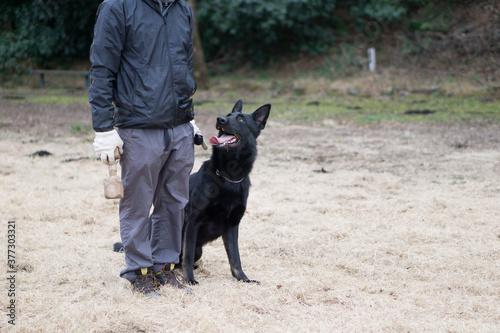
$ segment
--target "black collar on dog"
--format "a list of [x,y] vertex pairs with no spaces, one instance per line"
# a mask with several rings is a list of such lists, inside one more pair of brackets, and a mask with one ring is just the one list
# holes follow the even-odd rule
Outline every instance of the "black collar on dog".
[[234,184],[241,183],[244,179],[243,177],[242,179],[235,181],[231,180],[226,177],[220,173],[218,169],[216,171],[216,175],[223,178],[225,180],[229,182]]

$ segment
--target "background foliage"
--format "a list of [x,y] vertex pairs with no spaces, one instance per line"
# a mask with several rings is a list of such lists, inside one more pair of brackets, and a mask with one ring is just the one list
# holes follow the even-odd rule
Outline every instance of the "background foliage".
[[207,58],[211,59],[244,58],[260,64],[278,55],[290,52],[306,52],[315,54],[326,51],[334,41],[334,34],[333,30],[340,22],[332,16],[336,1],[332,0],[285,0],[277,2],[254,0],[205,0],[198,3],[198,16],[200,24],[200,32]]
[[[279,1],[257,0],[197,0],[197,17],[206,60],[211,62],[230,64],[250,62],[261,66],[284,55],[303,53],[318,54],[327,51],[330,46],[334,44],[337,36],[344,36],[354,29],[364,26],[367,21],[383,23],[398,22],[412,10],[429,4],[429,0],[358,0],[348,1],[326,0],[283,0]],[[0,71],[5,74],[33,67],[60,68],[73,58],[87,59],[92,38],[96,11],[102,0],[3,0],[0,4],[0,33]],[[441,0],[450,4],[459,0]],[[381,27],[388,27],[384,23]]]
[[[26,65],[36,65],[46,67],[55,67],[62,62],[74,58],[87,58],[92,38],[96,9],[103,0],[3,0],[0,5],[0,24],[2,28],[0,34],[0,68],[2,72],[22,69]],[[26,64],[22,62],[30,62],[33,64]]]

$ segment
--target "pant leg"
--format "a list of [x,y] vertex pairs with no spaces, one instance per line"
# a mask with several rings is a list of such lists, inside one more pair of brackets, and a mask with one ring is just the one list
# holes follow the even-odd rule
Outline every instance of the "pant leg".
[[120,160],[122,180],[124,187],[124,196],[120,201],[119,209],[120,223],[120,233],[125,252],[126,268],[121,271],[120,276],[132,282],[136,277],[135,270],[142,268],[153,267],[153,261],[148,226],[148,218],[154,198],[154,193],[158,183],[160,172],[166,159],[165,148],[164,130],[148,129],[120,129],[119,134],[124,143],[124,152]]
[[169,130],[171,144],[168,157],[161,171],[155,194],[153,212],[151,216],[152,224],[151,244],[155,272],[161,270],[164,263],[178,263],[182,245],[182,228],[184,221],[184,208],[188,201],[189,197],[189,176],[193,168],[194,158],[193,127],[189,122]]

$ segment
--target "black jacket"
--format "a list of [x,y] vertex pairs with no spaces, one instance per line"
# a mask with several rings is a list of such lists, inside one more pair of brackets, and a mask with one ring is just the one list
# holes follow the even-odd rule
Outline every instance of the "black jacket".
[[94,38],[90,52],[92,85],[89,91],[89,96],[92,112],[93,127],[95,131],[110,131],[114,126],[125,128],[171,128],[194,119],[191,97],[196,89],[196,83],[193,77],[193,14],[188,4],[183,0],[176,0],[163,13],[157,0],[106,0],[99,6],[94,32]]

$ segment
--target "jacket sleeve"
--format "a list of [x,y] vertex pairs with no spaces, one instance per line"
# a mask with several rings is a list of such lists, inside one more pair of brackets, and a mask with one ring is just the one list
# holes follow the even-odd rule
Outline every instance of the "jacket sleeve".
[[96,132],[108,131],[113,129],[114,124],[113,90],[116,83],[116,76],[120,66],[121,58],[121,54],[125,41],[125,35],[126,37],[123,7],[118,4],[118,1],[111,0],[107,0],[100,5],[97,14],[93,41],[90,51],[90,58],[91,64],[90,75],[92,84],[89,90],[89,101],[91,106],[93,127]]
[[190,30],[190,36],[188,54],[188,68],[190,72],[191,75],[193,75],[194,65],[194,48],[193,43],[194,23],[194,16],[192,11],[190,9],[190,21],[191,25]]

